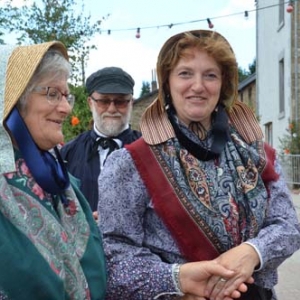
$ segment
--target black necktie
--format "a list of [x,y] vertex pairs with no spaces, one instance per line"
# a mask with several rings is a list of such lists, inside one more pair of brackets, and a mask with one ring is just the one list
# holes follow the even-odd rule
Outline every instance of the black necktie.
[[114,150],[119,149],[119,145],[111,138],[99,137],[101,138],[97,138],[96,142],[105,150],[106,149],[108,149],[108,152],[105,159],[104,160],[102,165],[104,165],[107,158]]
[[111,138],[104,137],[100,137],[98,136],[94,141],[92,145],[92,146],[89,157],[88,156],[88,161],[94,157],[94,155],[98,154],[98,149],[99,145],[104,149],[109,149],[107,156],[113,152],[114,150],[119,149],[119,145]]
[[119,146],[116,141],[115,142],[112,138],[100,137],[96,139],[96,143],[102,147],[104,149],[109,149],[107,156],[111,154],[114,150],[119,149]]

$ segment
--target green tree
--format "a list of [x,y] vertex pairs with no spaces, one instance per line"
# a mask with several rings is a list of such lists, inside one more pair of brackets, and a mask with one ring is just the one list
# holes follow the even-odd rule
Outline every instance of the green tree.
[[4,44],[4,40],[2,38],[4,35],[4,29],[6,26],[5,27],[6,20],[4,16],[3,18],[4,14],[3,12],[4,10],[1,6],[0,8],[0,45]]
[[249,71],[247,71],[244,69],[240,67],[238,67],[238,74],[239,82],[241,82],[249,76]]
[[248,70],[244,69],[240,67],[238,67],[238,70],[239,82],[241,82],[245,79],[250,75],[254,74],[256,71],[256,59],[254,59],[252,63],[248,65]]
[[151,92],[150,83],[148,82],[143,81],[142,84],[142,86],[140,96],[141,97],[150,93]]
[[0,38],[5,33],[13,33],[16,37],[19,44],[35,44],[54,40],[58,40],[65,44],[68,50],[73,71],[73,76],[72,81],[74,85],[70,87],[72,92],[76,98],[75,104],[72,112],[64,124],[64,128],[65,140],[67,141],[73,138],[90,127],[92,118],[87,102],[87,94],[84,87],[85,79],[85,71],[86,63],[89,58],[90,49],[96,49],[96,46],[91,44],[92,37],[101,33],[100,25],[110,14],[92,24],[90,15],[86,16],[84,13],[84,0],[82,0],[81,10],[76,0],[39,0],[32,3],[28,0],[24,0],[24,5],[21,7],[14,7],[12,0],[8,0],[4,3],[1,3],[0,12]]
[[3,37],[3,33],[1,32],[0,31],[0,45],[3,45],[4,43],[4,41],[1,37],[2,35]]
[[71,86],[70,89],[71,93],[75,95],[75,104],[72,112],[65,121],[63,126],[63,130],[66,142],[72,139],[79,134],[87,130],[91,127],[92,123],[92,115],[89,108],[87,101],[88,94],[83,86]]
[[94,45],[88,45],[92,37],[101,32],[100,25],[105,18],[92,23],[90,15],[85,16],[84,11],[84,0],[82,0],[82,6],[80,10],[75,0],[44,0],[34,1],[32,5],[29,4],[29,0],[24,0],[25,5],[18,7],[12,6],[12,0],[7,0],[6,5],[1,8],[0,13],[0,33],[4,30],[17,34],[17,39],[19,44],[26,43],[40,43],[54,40],[58,40],[65,44],[68,50],[73,69],[73,78],[74,82],[79,83],[83,85],[85,81],[85,69],[89,56],[90,50],[97,47]]
[[255,58],[252,63],[253,64],[250,64],[248,65],[250,74],[254,74],[256,71],[256,58]]

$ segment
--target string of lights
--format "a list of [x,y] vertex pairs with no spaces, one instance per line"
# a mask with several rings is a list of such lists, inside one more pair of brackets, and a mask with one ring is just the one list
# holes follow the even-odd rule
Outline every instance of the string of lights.
[[293,12],[294,6],[293,8],[293,3],[299,0],[291,0],[277,4],[270,5],[259,8],[248,10],[241,12],[233,13],[225,15],[196,20],[181,22],[151,26],[139,27],[127,28],[117,29],[113,29],[101,30],[101,33],[106,32],[107,32],[109,36],[112,32],[129,31],[136,31],[136,36],[135,34],[136,39],[141,37],[141,30],[144,30],[158,28],[162,28],[166,27],[171,28],[174,26],[184,25],[188,24],[201,22],[206,21],[210,29],[214,28],[214,25],[212,21],[217,19],[226,18],[239,15],[244,15],[245,18],[248,19],[250,13],[259,11],[260,10],[268,9],[274,7],[282,5],[288,4],[286,10],[289,13]]

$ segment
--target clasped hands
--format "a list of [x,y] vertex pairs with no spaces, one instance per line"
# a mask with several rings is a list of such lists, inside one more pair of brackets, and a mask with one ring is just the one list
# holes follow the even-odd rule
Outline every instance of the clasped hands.
[[259,265],[260,261],[257,253],[251,245],[246,244],[242,244],[234,248],[233,248],[222,254],[214,260],[188,263],[181,265],[180,272],[180,278],[181,290],[185,295],[180,299],[189,300],[231,300],[239,298],[241,294],[247,291],[247,284],[251,284],[255,281],[252,276],[255,267]]

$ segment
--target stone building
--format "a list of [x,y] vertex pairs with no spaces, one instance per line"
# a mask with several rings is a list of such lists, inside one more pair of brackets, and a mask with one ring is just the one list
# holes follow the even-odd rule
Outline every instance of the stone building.
[[256,113],[257,109],[256,98],[256,75],[255,73],[250,75],[244,80],[239,84],[238,91],[238,100],[246,104]]

